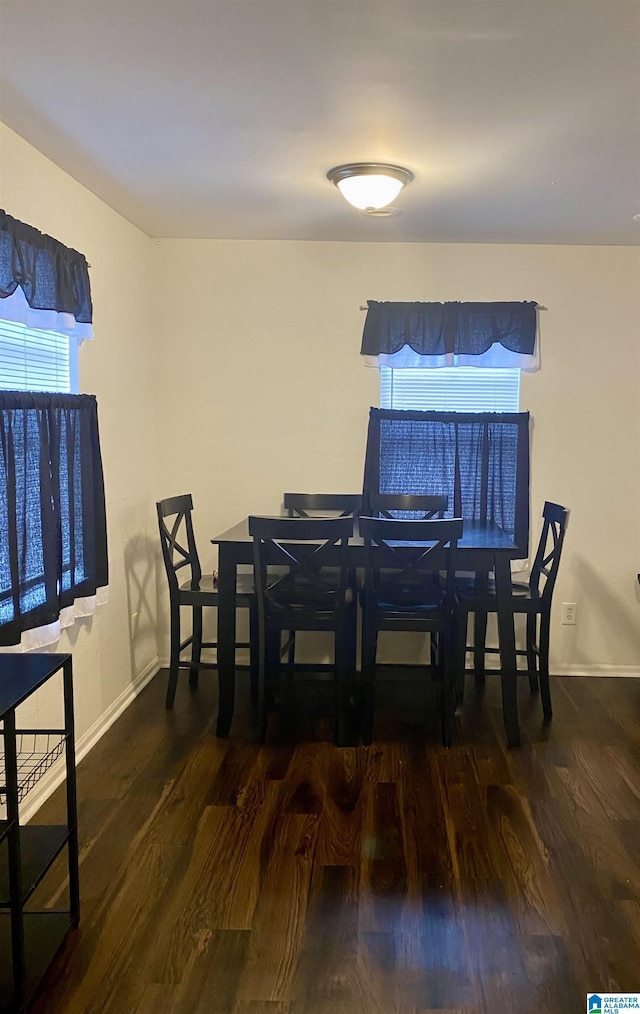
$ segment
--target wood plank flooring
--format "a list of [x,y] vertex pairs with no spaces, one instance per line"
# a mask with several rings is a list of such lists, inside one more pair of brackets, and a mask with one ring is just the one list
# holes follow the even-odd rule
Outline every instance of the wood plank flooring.
[[[520,685],[522,749],[506,749],[497,677],[489,677],[483,695],[470,684],[451,750],[441,747],[436,710],[424,688],[385,684],[378,698],[376,736],[373,746],[338,749],[331,744],[331,698],[324,688],[299,688],[293,707],[298,733],[285,727],[263,747],[251,743],[247,685],[239,675],[238,708],[230,740],[215,739],[215,674],[202,672],[200,689],[192,694],[182,677],[173,713],[164,710],[165,672],[157,676],[78,768],[82,920],[57,957],[32,1007],[37,1014],[523,1014],[582,1014],[588,991],[640,991],[640,679],[552,678],[554,717],[550,727],[542,723],[540,701]],[[39,901],[54,905],[64,883],[62,863],[41,888]],[[59,790],[37,816],[53,823],[62,816],[63,799]]]

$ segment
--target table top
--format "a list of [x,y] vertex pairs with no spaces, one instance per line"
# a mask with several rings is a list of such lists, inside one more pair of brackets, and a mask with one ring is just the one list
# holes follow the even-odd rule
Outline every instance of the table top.
[[36,654],[13,652],[9,653],[0,653],[0,720],[9,711],[17,707],[61,668],[71,655],[67,653],[40,653]]
[[[506,554],[514,558],[522,556],[522,551],[518,549],[511,536],[493,522],[485,522],[465,521],[462,538],[458,542],[458,550]],[[248,517],[210,540],[217,546],[233,544],[239,546],[252,543],[252,539],[248,530]],[[363,546],[363,540],[356,532],[348,543],[355,549]]]

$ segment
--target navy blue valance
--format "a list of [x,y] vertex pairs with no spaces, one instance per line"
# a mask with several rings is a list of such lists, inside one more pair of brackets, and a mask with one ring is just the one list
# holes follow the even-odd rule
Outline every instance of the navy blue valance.
[[33,227],[13,218],[0,208],[0,318],[21,323],[27,326],[54,330],[72,334],[80,341],[93,337],[91,293],[87,260],[84,255]]
[[537,368],[536,346],[537,302],[378,302],[370,300],[368,304],[360,354],[376,360],[375,364],[402,367],[431,367],[459,365],[508,366],[531,370]]

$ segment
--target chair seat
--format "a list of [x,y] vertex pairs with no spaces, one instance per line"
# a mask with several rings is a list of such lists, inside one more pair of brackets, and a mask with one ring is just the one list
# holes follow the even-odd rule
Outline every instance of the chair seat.
[[[494,578],[490,578],[484,588],[480,589],[476,588],[475,576],[470,575],[467,577],[461,577],[456,574],[455,587],[456,595],[462,598],[473,597],[484,597],[495,598],[496,593],[495,582]],[[530,592],[528,583],[522,582],[512,582],[511,588],[514,595],[526,595]]]
[[[216,602],[218,595],[217,575],[211,574],[205,574],[200,577],[199,587],[195,589],[191,587],[191,581],[186,581],[180,584],[179,589],[181,595],[192,592],[197,596],[206,596],[210,603]],[[236,586],[236,597],[244,600],[253,599],[255,596],[255,591],[253,577],[251,574],[244,574],[240,573],[237,577]]]
[[[488,612],[497,612],[497,602],[494,583],[490,583],[486,590],[478,591],[461,589],[461,592],[456,585],[456,593],[458,597],[460,608],[467,611],[472,611],[477,608],[484,609]],[[517,612],[525,612],[531,609],[535,611],[540,610],[541,596],[537,590],[530,588],[528,584],[512,583],[512,609]]]
[[306,594],[300,590],[296,598],[290,597],[283,593],[281,599],[277,594],[269,596],[269,612],[276,612],[282,610],[311,610],[315,611],[320,610],[333,611],[340,600],[345,598],[337,591],[328,591],[324,594],[310,592]]
[[[417,613],[422,614],[431,613],[441,608],[445,595],[445,590],[439,582],[439,575],[434,575],[431,580],[382,579],[375,589],[375,601],[377,610],[391,614],[402,615],[406,613]],[[360,596],[364,607],[364,589]]]
[[336,610],[353,602],[353,598],[348,589],[344,592],[337,589],[329,589],[324,593],[319,592],[317,588],[305,588],[294,585],[290,591],[284,590],[279,594],[269,594],[267,611],[271,621],[282,622],[285,627],[288,622],[296,626],[304,620],[312,618],[319,624],[324,621],[328,621],[334,624]]
[[432,584],[404,582],[386,582],[382,581],[376,590],[377,607],[381,610],[400,613],[407,612],[432,612],[442,606],[444,598],[444,590]]
[[376,605],[378,610],[383,613],[389,618],[406,615],[411,616],[418,614],[425,616],[437,612],[440,607],[440,603],[410,602],[403,602],[379,600]]

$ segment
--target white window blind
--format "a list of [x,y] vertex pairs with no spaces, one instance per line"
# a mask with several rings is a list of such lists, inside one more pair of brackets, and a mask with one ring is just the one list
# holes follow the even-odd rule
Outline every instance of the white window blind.
[[55,331],[29,328],[22,324],[0,319],[0,389],[9,390],[47,391],[67,393],[78,393],[77,357],[77,338]]
[[457,367],[434,369],[407,369],[380,367],[380,405],[384,409],[474,412],[519,412],[520,369],[498,369],[471,367]]

